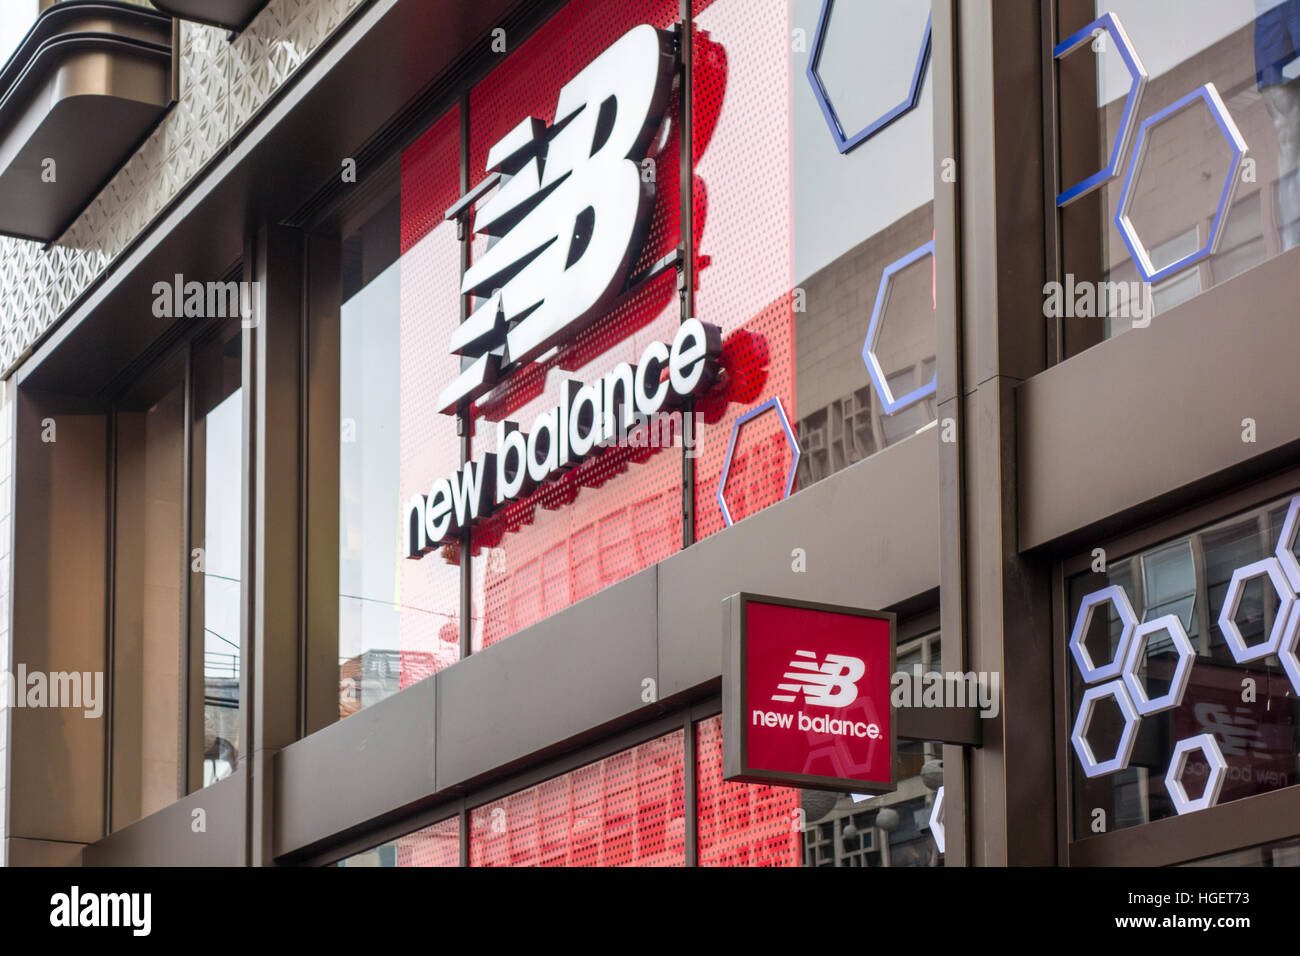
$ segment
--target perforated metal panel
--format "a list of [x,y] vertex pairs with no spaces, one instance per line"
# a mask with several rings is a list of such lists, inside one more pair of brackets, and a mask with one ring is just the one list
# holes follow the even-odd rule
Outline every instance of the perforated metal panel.
[[396,849],[396,865],[406,867],[458,867],[460,863],[460,818],[453,817],[404,836],[395,841]]
[[796,789],[724,782],[722,778],[723,743],[722,720],[720,716],[696,723],[697,842],[699,866],[801,866],[801,823],[800,792]]
[[[695,316],[723,329],[723,364],[727,371],[726,385],[698,404],[704,418],[695,465],[695,535],[700,539],[725,527],[717,493],[735,421],[770,398],[778,398],[789,421],[795,422],[795,328],[791,294],[794,283],[791,150],[790,23],[786,4],[769,5],[759,17],[745,0],[697,0],[695,5],[693,135],[694,150],[693,225],[696,247]],[[740,428],[724,494],[734,521],[781,500],[795,456],[776,414],[762,414]]]
[[[681,543],[682,449],[672,447],[614,448],[604,451],[526,498],[506,506],[476,529],[473,538],[473,647],[487,646],[670,555]],[[470,93],[470,184],[481,180],[489,147],[529,115],[552,121],[560,88],[614,41],[640,23],[669,28],[679,12],[674,0],[641,0],[616,4],[574,0],[516,49]],[[635,364],[647,343],[673,339],[681,313],[671,271],[636,287],[624,300],[548,358],[516,374],[483,403],[474,423],[475,456],[496,448],[495,423],[507,417],[529,430],[535,417],[559,404],[559,389],[567,378],[591,384],[621,361]],[[674,91],[650,156],[657,189],[643,246],[630,272],[634,277],[677,247],[680,231],[679,98]],[[482,253],[484,242],[476,238],[473,251]]]
[[[785,8],[761,19],[736,0],[698,6],[692,114],[695,144],[693,225],[697,251],[696,316],[723,329],[725,382],[698,402],[702,422],[695,468],[695,531],[697,538],[724,527],[718,492],[736,420],[773,398],[788,421],[795,422],[789,27]],[[682,450],[676,447],[610,448],[520,501],[509,503],[475,529],[472,540],[472,647],[484,647],[671,555],[682,544]],[[470,93],[470,184],[481,181],[489,148],[529,115],[551,121],[560,88],[610,44],[641,22],[667,29],[677,21],[678,4],[669,0],[613,4],[574,0],[516,49],[510,36],[501,63]],[[608,313],[542,361],[517,372],[478,405],[473,424],[474,458],[497,448],[496,422],[509,418],[528,430],[536,416],[557,406],[563,381],[594,382],[619,362],[635,363],[648,342],[671,340],[681,318],[672,272],[640,284]],[[724,491],[735,521],[784,497],[796,452],[779,414],[749,420],[737,433]],[[675,90],[651,155],[657,188],[647,235],[631,274],[647,268],[680,245],[679,95]],[[416,144],[404,159],[403,249],[409,248],[442,214],[430,202],[405,202],[426,187]],[[459,370],[446,349],[446,335],[429,333],[427,392]],[[404,270],[403,288],[445,295]],[[487,242],[477,236],[471,254],[482,254]]]
[[473,810],[470,815],[470,866],[681,866],[685,864],[684,733],[679,730]]
[[451,817],[407,834],[344,859],[337,864],[342,867],[458,867],[460,863],[460,817]]
[[[447,340],[460,321],[460,244],[454,224],[443,221],[444,212],[460,194],[459,111],[453,108],[406,150],[402,158],[400,293],[400,500],[392,502],[394,547],[402,555],[402,504],[410,495],[427,494],[432,481],[454,473],[460,465],[460,443],[454,418],[440,414],[436,406],[437,392],[458,374],[458,365],[447,352]],[[418,559],[399,561],[399,591],[400,687],[404,688],[459,659],[460,597],[458,548],[452,545]]]

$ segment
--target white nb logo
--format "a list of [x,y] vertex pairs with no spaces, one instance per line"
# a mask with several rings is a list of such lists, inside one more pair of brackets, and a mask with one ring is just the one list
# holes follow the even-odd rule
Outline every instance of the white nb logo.
[[846,707],[858,698],[857,682],[866,672],[865,662],[859,658],[829,653],[823,663],[818,663],[816,655],[810,651],[798,650],[789,670],[783,676],[788,683],[779,683],[777,689],[791,693],[771,695],[773,701],[794,702],[798,693],[802,692],[806,706]]
[[639,165],[661,123],[671,89],[676,53],[672,36],[642,24],[621,37],[560,90],[553,125],[528,117],[490,148],[486,172],[501,179],[495,193],[476,207],[475,230],[491,238],[487,250],[464,272],[461,291],[479,298],[474,312],[453,334],[449,350],[474,361],[439,396],[439,409],[451,415],[462,400],[473,400],[491,388],[502,371],[529,361],[598,317],[623,289],[651,203],[653,184],[644,182]]

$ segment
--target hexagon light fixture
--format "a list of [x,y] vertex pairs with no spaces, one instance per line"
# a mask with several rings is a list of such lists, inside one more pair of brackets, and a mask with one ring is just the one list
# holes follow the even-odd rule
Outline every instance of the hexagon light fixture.
[[[1145,119],[1139,128],[1137,138],[1114,221],[1144,282],[1157,282],[1211,256],[1217,251],[1227,214],[1236,191],[1241,163],[1248,147],[1213,83],[1208,83]],[[1137,191],[1136,182],[1149,143],[1151,131],[1161,123],[1199,102],[1206,105],[1233,154],[1207,240],[1203,246],[1163,267],[1156,269],[1129,216],[1130,207]]]
[[[1087,778],[1109,774],[1128,767],[1141,719],[1127,690],[1123,680],[1113,680],[1108,683],[1092,687],[1085,690],[1071,735],[1071,742]],[[1097,701],[1111,696],[1116,702],[1124,719],[1124,724],[1114,757],[1099,762],[1087,738],[1087,734]]]
[[875,351],[883,323],[884,312],[888,301],[891,284],[895,276],[904,269],[925,257],[934,255],[935,243],[933,239],[886,267],[883,272],[862,352],[862,357],[885,414],[892,415],[936,393],[937,374],[926,383],[900,397],[895,397],[888,384],[887,377],[876,356]]
[[1300,595],[1300,564],[1293,551],[1295,540],[1300,529],[1300,495],[1291,498],[1275,551],[1275,555],[1281,566],[1293,591]]
[[[1209,808],[1217,803],[1227,771],[1226,761],[1213,734],[1204,733],[1176,742],[1165,778],[1165,786],[1179,815]],[[1189,755],[1196,750],[1201,752],[1209,766],[1209,772],[1202,795],[1195,799],[1189,799],[1181,780]]]
[[[1236,662],[1245,663],[1262,659],[1277,653],[1282,645],[1292,608],[1297,599],[1277,558],[1268,557],[1233,570],[1218,621],[1219,627]],[[1248,646],[1235,620],[1247,582],[1263,576],[1268,578],[1278,598],[1279,604],[1267,641]]]
[[[1147,716],[1177,707],[1181,702],[1197,655],[1181,621],[1176,615],[1170,614],[1139,624],[1136,629],[1126,657],[1122,676],[1138,713],[1142,716]],[[1151,637],[1162,632],[1168,633],[1176,648],[1178,657],[1168,691],[1154,698],[1148,697],[1145,685],[1138,675],[1139,662],[1143,659],[1146,645]]]
[[[1090,684],[1119,676],[1124,667],[1130,643],[1138,621],[1124,588],[1117,585],[1110,585],[1083,597],[1068,644],[1084,682]],[[1100,665],[1094,664],[1085,644],[1094,611],[1107,602],[1114,606],[1122,624],[1121,632],[1113,658],[1109,661]]]
[[1300,696],[1300,658],[1297,654],[1297,644],[1300,644],[1300,599],[1291,604],[1291,611],[1287,619],[1286,628],[1281,645],[1276,653],[1296,693]]
[[1099,33],[1103,32],[1111,37],[1132,80],[1125,102],[1108,162],[1101,170],[1081,180],[1057,195],[1057,207],[1063,207],[1088,194],[1116,176],[1134,129],[1138,110],[1148,79],[1148,74],[1117,15],[1107,12],[1056,46],[1053,51],[1054,59],[1059,61],[1085,43],[1092,43]]
[[940,786],[937,790],[929,819],[929,825],[940,853],[946,853],[946,836],[944,820],[944,787]]
[[806,69],[807,78],[839,152],[847,153],[917,106],[920,98],[924,73],[929,60],[931,47],[932,17],[927,17],[907,96],[898,104],[857,132],[848,133],[839,118],[818,72],[834,0],[823,0]]
[[791,426],[779,397],[775,396],[742,415],[735,421],[719,482],[716,495],[726,527],[730,527],[734,522],[723,494],[736,447],[740,429],[744,424],[765,413],[773,411],[778,417],[789,445],[792,451],[792,459],[783,492],[782,499],[789,497],[795,478],[800,451]]

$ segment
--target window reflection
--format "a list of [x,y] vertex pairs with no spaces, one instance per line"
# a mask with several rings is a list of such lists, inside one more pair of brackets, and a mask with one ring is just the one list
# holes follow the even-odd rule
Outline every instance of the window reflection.
[[[1212,81],[1249,150],[1242,169],[1232,169],[1232,153],[1210,110],[1200,102],[1148,128],[1145,153],[1133,173],[1133,199],[1127,212],[1156,270],[1209,245],[1227,179],[1236,178],[1235,201],[1223,211],[1216,254],[1186,266],[1149,287],[1152,315],[1158,315],[1298,244],[1300,230],[1300,0],[1096,0],[1095,15],[1117,15],[1149,77],[1136,117],[1137,124]],[[1105,34],[1059,60],[1061,189],[1078,182],[1106,165],[1117,134],[1131,82],[1114,39]],[[1136,147],[1136,126],[1114,178],[1095,192],[1063,208],[1064,271],[1079,280],[1140,283],[1141,277],[1113,221]],[[1085,315],[1067,321],[1066,334],[1071,352],[1090,344],[1095,333],[1107,338],[1131,329],[1137,312],[1112,310],[1094,331]],[[1062,22],[1061,39],[1086,26],[1084,22]]]
[[[793,53],[793,158],[796,398],[800,417],[796,429],[801,453],[796,472],[800,489],[915,434],[936,420],[933,400],[925,396],[890,414],[878,385],[870,377],[863,351],[885,270],[929,241],[933,234],[932,102],[928,69],[923,71],[918,105],[844,154],[840,153],[805,71],[808,53]],[[931,8],[927,0],[840,2],[830,4],[817,72],[838,121],[850,137],[908,98]],[[934,379],[934,258],[928,255],[898,272],[884,297],[875,353],[893,399],[904,397]],[[821,0],[795,0],[791,8],[792,23],[812,37],[822,8]]]
[[[802,791],[802,804],[805,814],[803,865],[814,867],[923,867],[943,865],[943,856],[930,831],[930,818],[938,788],[943,785],[942,748],[941,743],[900,739],[897,743],[897,790],[887,794],[856,801],[851,795],[817,791]],[[900,644],[896,652],[896,673],[941,673],[940,636],[937,632]]]
[[[1175,742],[1202,734],[1212,735],[1227,764],[1218,804],[1296,784],[1300,707],[1290,679],[1276,656],[1238,663],[1218,623],[1235,570],[1274,555],[1289,500],[1285,499],[1120,560],[1110,560],[1104,573],[1088,571],[1068,580],[1069,624],[1072,628],[1084,597],[1108,585],[1123,587],[1139,622],[1171,614],[1183,622],[1195,653],[1185,689],[1176,707],[1141,717],[1128,767],[1087,779],[1072,747],[1070,753],[1074,792],[1074,835],[1080,837],[1166,818],[1178,812],[1165,784]],[[1234,619],[1248,647],[1268,640],[1282,604],[1266,575],[1249,580],[1243,590]],[[1146,641],[1136,662],[1135,677],[1150,699],[1170,691],[1179,654],[1168,633],[1155,633]],[[1123,725],[1118,707],[1098,708],[1085,734],[1099,761],[1116,754]],[[1085,644],[1094,663],[1113,659],[1123,629],[1118,614],[1098,608]],[[1210,770],[1199,755],[1189,761],[1181,779],[1190,800],[1202,795]],[[1085,687],[1072,660],[1072,726]]]
[[[456,420],[434,408],[441,381],[459,371],[456,361],[446,351],[447,337],[458,323],[460,251],[454,224],[442,222],[441,211],[454,199],[437,192],[421,197],[421,202],[437,207],[439,215],[427,233],[403,226],[403,197],[394,171],[381,171],[368,206],[352,211],[342,231],[342,303],[339,315],[339,584],[338,651],[339,717],[343,718],[392,695],[458,659],[460,634],[460,570],[457,549],[439,549],[416,561],[403,558],[401,504],[415,494],[427,494],[430,480],[453,471],[461,462]],[[455,133],[457,114],[453,111],[438,122],[410,153],[441,180],[458,171]]]
[[241,711],[240,668],[242,641],[241,581],[243,561],[242,471],[243,465],[241,366],[241,330],[225,329],[215,340],[196,350],[194,362],[195,407],[192,428],[192,567],[196,574],[191,591],[191,691],[202,695],[201,723],[191,731],[191,788],[206,786],[233,773],[241,752]]

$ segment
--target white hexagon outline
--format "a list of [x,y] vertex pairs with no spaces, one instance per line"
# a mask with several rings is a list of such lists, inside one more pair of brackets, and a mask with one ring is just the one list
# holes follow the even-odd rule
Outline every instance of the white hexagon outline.
[[877,341],[882,333],[886,307],[895,277],[912,265],[928,257],[935,261],[936,249],[934,238],[926,243],[886,266],[883,270],[861,355],[885,415],[893,415],[937,393],[937,367],[929,380],[899,397],[895,397],[888,381],[888,377],[876,354]]
[[[1249,148],[1213,83],[1207,83],[1143,120],[1139,127],[1127,174],[1113,221],[1143,282],[1156,283],[1214,255],[1218,250],[1227,216],[1232,207],[1240,176],[1239,171]],[[1158,269],[1154,267],[1148,251],[1130,218],[1129,210],[1137,191],[1135,184],[1147,151],[1151,129],[1173,116],[1199,102],[1204,102],[1233,155],[1207,240],[1200,248]]]
[[946,853],[946,835],[944,819],[944,786],[941,785],[936,792],[935,800],[930,814],[929,825],[940,853]]
[[[1122,679],[1116,679],[1104,684],[1090,687],[1085,690],[1071,735],[1071,743],[1087,777],[1094,777],[1109,774],[1126,768],[1131,757],[1141,719]],[[1125,719],[1125,724],[1118,743],[1115,756],[1105,761],[1097,761],[1086,736],[1096,701],[1106,697],[1114,697]]]
[[[1086,595],[1082,599],[1069,642],[1069,647],[1085,684],[1091,684],[1117,677],[1121,674],[1133,633],[1137,625],[1137,617],[1124,589],[1118,585],[1110,585]],[[1111,602],[1119,613],[1122,623],[1122,629],[1114,657],[1109,663],[1095,667],[1083,643],[1093,611],[1107,600]]]
[[1291,612],[1288,618],[1285,633],[1277,655],[1296,693],[1300,696],[1300,659],[1297,655],[1297,644],[1300,637],[1300,599],[1291,605]]
[[1118,175],[1122,160],[1137,124],[1137,115],[1149,76],[1143,63],[1116,13],[1107,12],[1056,46],[1052,53],[1056,62],[1086,43],[1094,41],[1098,33],[1107,33],[1114,42],[1130,78],[1130,83],[1115,139],[1106,166],[1062,191],[1056,198],[1057,207],[1063,207],[1090,193]]
[[[1176,742],[1165,778],[1165,787],[1179,815],[1209,808],[1216,804],[1226,777],[1227,765],[1215,737],[1208,732]],[[1189,799],[1181,781],[1188,755],[1195,750],[1200,750],[1210,767],[1204,791],[1196,800]]]
[[[1233,571],[1218,620],[1220,629],[1236,662],[1245,663],[1263,659],[1278,652],[1287,628],[1287,622],[1296,597],[1277,558],[1271,556],[1238,568]],[[1273,623],[1268,640],[1253,646],[1247,645],[1235,621],[1246,583],[1266,574],[1273,585],[1281,603]]]
[[[1196,653],[1181,621],[1176,615],[1169,614],[1138,625],[1129,646],[1122,675],[1136,709],[1141,716],[1147,716],[1180,706],[1188,683],[1191,669],[1196,657]],[[1147,698],[1145,685],[1137,673],[1139,661],[1148,636],[1163,631],[1169,633],[1178,651],[1178,658],[1168,692],[1153,698]]]
[[1275,554],[1294,592],[1300,595],[1300,562],[1292,550],[1295,538],[1300,530],[1300,494],[1290,500],[1287,513],[1283,523]]

